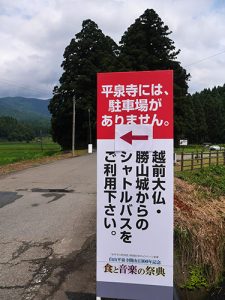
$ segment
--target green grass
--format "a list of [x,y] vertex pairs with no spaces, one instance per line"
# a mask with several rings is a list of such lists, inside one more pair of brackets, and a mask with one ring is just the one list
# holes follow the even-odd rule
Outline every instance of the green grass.
[[199,170],[187,171],[180,172],[176,174],[176,177],[180,178],[190,183],[194,183],[210,189],[211,192],[217,196],[225,195],[225,166],[220,165],[218,166],[213,166]]
[[[175,152],[179,154],[180,153],[182,152],[187,153],[198,152],[196,151],[201,152],[201,151],[205,152],[209,152],[209,147],[205,147],[202,145],[190,145],[186,146],[181,146],[177,148],[174,149]],[[215,145],[220,145],[218,146],[224,147],[225,145],[223,144],[216,144],[215,142]]]
[[201,145],[191,145],[187,146],[181,146],[178,148],[176,148],[174,149],[176,153],[182,153],[180,152],[188,153],[195,152],[199,151],[199,152],[208,150],[208,148],[206,148]]
[[195,266],[190,266],[189,271],[189,276],[186,282],[182,287],[182,288],[186,288],[189,290],[193,290],[198,289],[203,287],[207,288],[208,286],[207,280],[204,274],[203,268],[200,266],[193,265]]
[[40,142],[22,143],[20,143],[0,142],[0,165],[6,165],[12,163],[18,162],[18,161],[34,159],[40,158],[46,156],[51,156],[59,152],[61,149],[59,145],[54,143],[50,140],[43,140],[43,144],[42,147]]

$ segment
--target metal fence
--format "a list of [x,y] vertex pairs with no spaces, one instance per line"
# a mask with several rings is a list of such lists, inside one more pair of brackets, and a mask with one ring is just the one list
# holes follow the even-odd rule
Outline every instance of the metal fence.
[[215,165],[225,165],[225,151],[217,151],[201,152],[198,151],[189,153],[182,152],[179,154],[175,154],[174,156],[175,171],[183,171],[188,170],[201,169],[208,166]]

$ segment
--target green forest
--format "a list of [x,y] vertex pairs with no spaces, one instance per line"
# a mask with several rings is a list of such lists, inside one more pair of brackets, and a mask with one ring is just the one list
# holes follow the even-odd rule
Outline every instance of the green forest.
[[[182,115],[183,119],[184,119],[182,129],[183,130],[180,134],[180,137],[187,137],[190,143],[198,143],[198,144],[206,142],[217,143],[225,143],[225,84],[221,87],[215,87],[212,89],[205,89],[199,93],[188,96],[184,104]],[[175,118],[179,116],[175,116]]]
[[6,117],[0,117],[0,140],[17,141],[27,141],[27,142],[33,139],[34,137],[31,127],[22,122],[17,121],[15,118],[4,116]]
[[49,100],[43,100],[34,98],[14,97],[5,97],[0,99],[0,141],[31,141],[35,137],[45,136],[50,134],[50,115],[48,109]]
[[59,143],[64,149],[71,148],[72,112],[72,97],[76,97],[76,147],[88,146],[88,109],[91,113],[92,143],[96,142],[96,73],[104,72],[159,70],[174,70],[174,110],[175,120],[174,125],[175,145],[179,145],[179,139],[187,138],[190,143],[225,143],[225,86],[206,89],[201,92],[190,95],[188,91],[188,84],[191,77],[176,58],[181,50],[175,48],[174,43],[170,37],[171,32],[158,15],[153,9],[147,9],[125,32],[122,36],[118,45],[111,37],[105,35],[94,21],[90,20],[83,21],[81,31],[77,33],[65,50],[62,64],[63,72],[59,80],[59,85],[55,86],[49,108],[51,114],[52,132],[54,141]]
[[15,118],[8,116],[0,116],[0,141],[24,141],[28,142],[32,140],[36,137],[40,137],[40,134],[44,136],[49,135],[50,131],[48,122],[43,120],[39,122],[35,121],[20,121]]
[[[153,9],[147,9],[125,32],[122,36],[119,45],[110,37],[105,35],[94,21],[90,20],[83,21],[81,31],[77,33],[65,50],[62,64],[63,72],[59,80],[59,85],[54,88],[53,93],[53,97],[50,102],[49,109],[52,116],[51,120],[53,139],[61,145],[63,149],[71,149],[72,123],[72,99],[74,95],[76,99],[76,147],[86,147],[88,143],[88,109],[91,113],[91,121],[93,144],[96,140],[96,74],[100,72],[136,71],[151,70],[164,70],[168,69],[174,71],[174,91],[175,111],[175,137],[177,138],[181,135],[186,134],[183,106],[188,97],[188,81],[190,76],[177,60],[177,56],[181,50],[176,50],[174,43],[169,37],[171,32]],[[177,114],[181,116],[176,119]]]

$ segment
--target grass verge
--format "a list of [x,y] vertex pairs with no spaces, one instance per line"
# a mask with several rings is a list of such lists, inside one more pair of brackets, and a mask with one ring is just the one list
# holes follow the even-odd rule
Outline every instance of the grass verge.
[[[72,158],[72,153],[70,152],[66,153],[60,152],[59,152],[45,156],[37,156],[30,159],[22,160],[0,166],[0,176],[15,172],[24,170],[25,169],[41,165],[41,164],[45,164],[53,162],[59,160],[63,159]],[[85,150],[76,150],[75,152],[75,156],[79,156],[87,154],[87,149],[83,149]]]
[[197,170],[189,171],[178,172],[175,176],[186,181],[192,184],[196,184],[202,187],[207,188],[209,192],[213,194],[213,196],[225,196],[225,167],[222,165],[215,166],[217,165],[213,166],[210,166],[210,167]]
[[52,156],[58,153],[60,153],[61,149],[59,145],[52,142],[47,144],[44,144],[40,145],[40,143],[2,143],[1,141],[0,146],[0,166],[1,166],[21,161],[27,160],[38,159],[47,156]]
[[175,193],[174,197],[175,211],[175,227],[174,231],[175,241],[175,279],[177,284],[181,287],[188,289],[197,289],[201,287],[210,288],[224,282],[223,276],[225,269],[225,213],[225,165],[216,165],[202,169],[190,171],[177,172],[175,180]]

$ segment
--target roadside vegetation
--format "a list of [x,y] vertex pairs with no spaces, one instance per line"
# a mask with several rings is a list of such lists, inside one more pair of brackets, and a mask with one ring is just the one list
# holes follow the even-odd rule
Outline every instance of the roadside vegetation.
[[225,240],[225,166],[212,166],[200,170],[186,171],[177,173],[175,180],[175,196],[174,194],[175,207],[175,280],[180,288],[185,288],[189,290],[202,289],[215,287],[221,285],[223,280],[223,274],[225,270],[224,260]]
[[[186,146],[175,147],[174,152],[175,150],[175,153],[179,154],[183,152],[183,153],[202,152],[209,152],[210,150],[209,151],[209,146],[207,147],[203,145],[199,144],[195,144]],[[224,149],[225,147],[225,145],[223,144],[216,144],[222,149]]]
[[21,161],[33,159],[37,159],[42,157],[56,155],[54,154],[60,153],[61,149],[61,147],[57,144],[53,142],[51,138],[44,138],[41,140],[36,139],[29,143],[23,142],[0,142],[0,166],[1,166]]
[[199,152],[203,151],[207,151],[208,149],[205,148],[200,145],[192,145],[194,146],[182,147],[175,147],[174,152],[175,150],[175,153],[179,154],[183,152],[184,153],[190,153],[199,151]]
[[[17,119],[10,116],[0,116],[0,141],[20,142],[24,141],[28,142],[32,141],[35,137],[43,135],[45,136],[49,134],[50,130],[50,125],[48,121],[46,120],[33,120],[25,121],[17,120]],[[2,100],[0,98],[0,105]]]
[[221,196],[225,196],[225,167],[221,165],[217,166],[212,166],[207,168],[199,169],[201,170],[186,171],[177,173],[177,177],[186,181],[192,184],[196,184],[207,189],[207,191],[211,193],[212,195],[216,197]]

